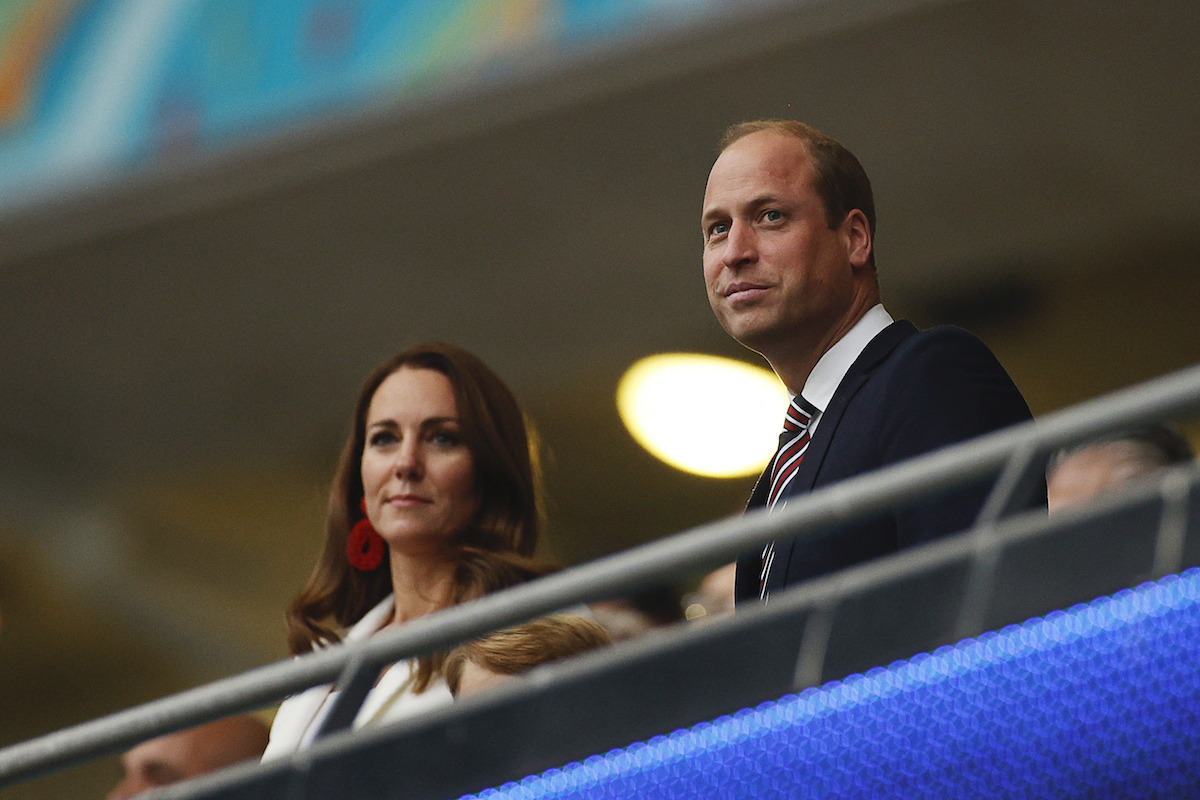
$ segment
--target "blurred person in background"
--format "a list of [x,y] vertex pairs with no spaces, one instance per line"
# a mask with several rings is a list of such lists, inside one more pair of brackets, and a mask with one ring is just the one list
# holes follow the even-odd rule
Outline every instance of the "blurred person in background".
[[123,800],[157,788],[195,777],[241,762],[260,758],[268,742],[268,727],[253,716],[241,715],[227,718],[146,741],[126,752],[120,759],[123,776],[115,788],[106,796],[108,800]]
[[588,608],[590,614],[608,633],[614,642],[632,639],[656,629],[668,626],[682,620],[679,592],[669,585],[659,585],[644,590],[630,596],[591,603]]
[[717,569],[705,576],[696,591],[684,596],[684,617],[689,620],[720,618],[733,613],[735,598],[736,563],[731,563]]
[[467,643],[453,650],[447,658],[445,670],[449,691],[457,698],[473,695],[514,680],[519,675],[537,666],[562,659],[611,644],[612,640],[603,626],[597,622],[575,614],[558,614],[492,633],[478,640]]
[[1174,429],[1165,425],[1153,425],[1118,432],[1058,451],[1052,458],[1047,468],[1048,506],[1051,513],[1076,505],[1117,490],[1128,482],[1147,477],[1173,465],[1192,461],[1193,453],[1186,439]]
[[[311,577],[288,611],[289,646],[296,655],[339,641],[356,641],[430,613],[551,572],[551,566],[535,559],[541,504],[537,457],[524,414],[506,385],[475,356],[451,344],[420,345],[388,359],[371,374],[361,391],[353,417],[353,426],[333,481],[327,510],[325,546]],[[355,728],[391,721],[452,701],[444,677],[445,653],[390,665],[367,696],[353,723]],[[326,684],[287,699],[277,713],[265,759],[309,746],[338,693]]]

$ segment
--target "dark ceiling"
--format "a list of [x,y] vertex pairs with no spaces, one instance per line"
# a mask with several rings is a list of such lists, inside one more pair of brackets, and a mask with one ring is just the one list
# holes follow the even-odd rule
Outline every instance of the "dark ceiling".
[[[692,48],[721,50],[717,63],[646,83],[614,76],[613,87],[543,109],[538,90],[560,94],[574,74],[550,76],[510,88],[501,100],[528,110],[485,118],[499,100],[480,101],[479,120],[460,104],[343,127],[322,138],[145,177],[3,222],[10,255],[1,264],[0,368],[11,377],[0,394],[0,459],[12,469],[111,477],[214,459],[306,456],[339,435],[346,400],[366,368],[402,343],[447,338],[479,351],[532,402],[558,397],[563,381],[621,367],[643,353],[666,348],[711,349],[718,338],[698,277],[697,207],[719,130],[745,117],[795,115],[831,132],[854,149],[874,178],[880,211],[879,256],[886,291],[893,301],[953,290],[997,274],[1046,269],[1082,253],[1102,253],[1150,238],[1189,235],[1200,218],[1200,159],[1196,159],[1200,58],[1193,43],[1200,11],[1190,2],[1075,2],[922,3],[902,14],[732,57],[717,30],[687,41]],[[807,4],[776,12],[796,35],[808,15],[851,4]],[[775,16],[744,21],[734,31],[742,42],[779,21]],[[441,139],[407,137],[420,124],[445,129]],[[666,45],[629,59],[681,58]]]

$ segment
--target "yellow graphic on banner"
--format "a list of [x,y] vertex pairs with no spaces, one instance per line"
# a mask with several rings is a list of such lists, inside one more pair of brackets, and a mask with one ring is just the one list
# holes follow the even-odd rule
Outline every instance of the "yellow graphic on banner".
[[57,36],[72,10],[82,0],[5,0],[0,6],[0,129],[12,127],[25,118],[36,94],[39,68],[43,65],[50,50],[57,41]]

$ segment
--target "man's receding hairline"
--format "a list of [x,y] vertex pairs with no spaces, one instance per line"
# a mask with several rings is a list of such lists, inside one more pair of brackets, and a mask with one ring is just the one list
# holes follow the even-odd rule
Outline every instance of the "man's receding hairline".
[[[718,154],[718,159],[739,142],[753,135],[760,133],[774,133],[784,140],[797,141],[802,147],[810,172],[807,181],[810,186],[820,194],[820,185],[821,177],[818,166],[808,141],[798,136],[771,128],[749,131],[729,142]],[[773,199],[769,192],[756,197],[754,202],[759,203]],[[702,219],[707,210],[702,210]],[[822,197],[822,204],[824,207],[824,201]]]
[[[721,155],[739,142],[755,134],[772,134],[782,139],[798,142],[801,146],[811,171],[811,181],[818,190],[822,177],[814,148],[819,140],[834,144],[839,144],[835,140],[806,124],[793,120],[758,120],[731,126],[726,130],[721,139]],[[803,134],[796,131],[791,127],[799,127]]]
[[807,151],[811,145],[819,140],[836,143],[832,138],[806,123],[789,119],[761,119],[739,122],[726,128],[719,140],[719,146],[722,152],[737,142],[753,134],[768,132],[805,143]]
[[812,149],[812,140],[794,134],[787,131],[774,128],[764,128],[760,129],[747,131],[726,142],[723,138],[718,158],[740,142],[754,135],[761,134],[773,134],[782,139],[796,142],[800,144],[815,177],[820,177],[817,173],[817,166]]

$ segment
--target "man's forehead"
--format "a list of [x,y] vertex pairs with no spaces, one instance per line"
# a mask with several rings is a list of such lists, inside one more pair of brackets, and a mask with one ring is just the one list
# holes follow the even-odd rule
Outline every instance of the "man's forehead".
[[710,171],[705,194],[707,200],[713,193],[767,191],[784,191],[790,187],[801,187],[811,182],[815,172],[802,142],[794,138],[775,135],[765,141],[748,142],[745,146],[740,146],[749,136],[734,143],[720,155]]
[[758,169],[770,173],[811,169],[811,160],[806,144],[795,136],[768,130],[749,134],[730,144],[718,157],[714,163],[712,173],[722,171]]

